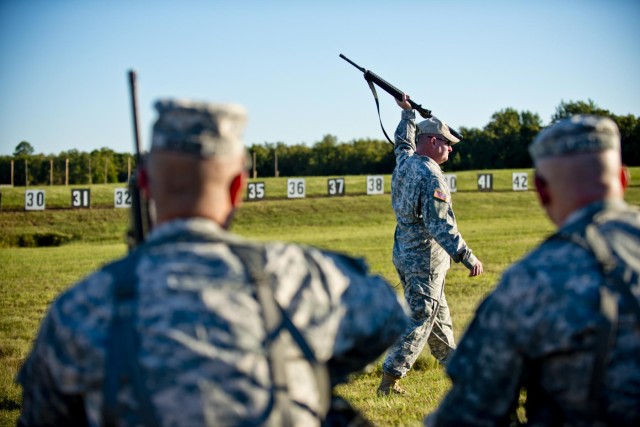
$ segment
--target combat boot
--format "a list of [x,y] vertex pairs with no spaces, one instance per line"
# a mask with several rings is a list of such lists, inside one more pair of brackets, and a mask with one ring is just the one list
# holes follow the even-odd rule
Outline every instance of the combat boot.
[[400,378],[387,373],[383,372],[381,382],[377,390],[378,395],[386,396],[391,393],[403,395],[407,392],[398,385]]

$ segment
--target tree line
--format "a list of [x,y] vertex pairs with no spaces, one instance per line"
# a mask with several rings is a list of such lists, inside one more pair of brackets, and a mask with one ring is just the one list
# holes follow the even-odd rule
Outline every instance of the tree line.
[[16,186],[35,185],[67,185],[127,182],[135,164],[132,153],[117,153],[108,148],[103,148],[89,152],[81,152],[75,149],[62,152],[56,155],[33,154],[34,148],[26,141],[22,141],[17,145],[13,156],[0,156],[0,185],[12,184]]
[[[347,142],[339,142],[335,136],[328,134],[311,146],[305,144],[287,145],[281,142],[274,143],[252,144],[248,149],[255,162],[252,169],[258,177],[287,176],[311,176],[385,174],[391,173],[396,163],[391,144],[382,139],[358,139]],[[53,179],[53,184],[65,184],[68,175],[69,184],[78,184],[126,182],[129,176],[133,157],[128,153],[116,153],[106,147],[89,153],[72,150],[53,155],[33,154],[33,149],[28,142],[24,141],[17,146],[13,156],[0,156],[0,184],[8,184],[11,180],[11,161],[13,161],[14,185],[34,185],[49,184]],[[507,108],[493,114],[489,123],[482,129],[460,127],[460,131],[464,137],[463,142],[456,145],[444,168],[449,171],[516,168],[528,168],[533,165],[526,149],[534,137],[544,126],[539,114]],[[622,140],[622,161],[629,166],[640,166],[640,118],[633,115],[619,116],[597,106],[592,100],[572,102],[560,102],[551,118],[551,122],[578,114],[595,114],[612,118],[620,128]]]

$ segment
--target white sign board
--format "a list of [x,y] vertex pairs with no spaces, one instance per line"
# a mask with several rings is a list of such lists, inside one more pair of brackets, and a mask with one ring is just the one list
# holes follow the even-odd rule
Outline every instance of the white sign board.
[[457,192],[457,176],[454,174],[445,174],[444,176],[448,186],[451,193],[456,192]]
[[366,189],[367,191],[367,195],[375,195],[384,194],[384,180],[383,176],[367,176],[366,181],[367,185]]
[[305,198],[305,178],[289,178],[287,181],[287,198]]
[[512,177],[513,191],[524,191],[528,190],[528,175],[527,173],[523,173],[513,172]]
[[128,188],[115,188],[114,191],[114,208],[130,208],[132,203],[131,194]]
[[33,190],[25,190],[25,210],[45,210],[45,190],[40,190],[35,189]]

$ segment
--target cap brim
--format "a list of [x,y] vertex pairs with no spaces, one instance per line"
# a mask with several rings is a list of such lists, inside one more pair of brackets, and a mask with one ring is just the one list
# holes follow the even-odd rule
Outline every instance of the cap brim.
[[446,131],[442,133],[445,138],[449,141],[450,141],[451,145],[453,145],[461,141],[460,140],[460,139],[455,137],[455,136],[448,131]]

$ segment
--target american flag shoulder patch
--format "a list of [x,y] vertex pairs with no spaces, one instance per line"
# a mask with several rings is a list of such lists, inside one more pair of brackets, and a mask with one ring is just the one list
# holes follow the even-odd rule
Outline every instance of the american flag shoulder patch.
[[447,202],[448,200],[448,198],[447,193],[440,189],[435,189],[433,196],[433,197],[442,201]]

